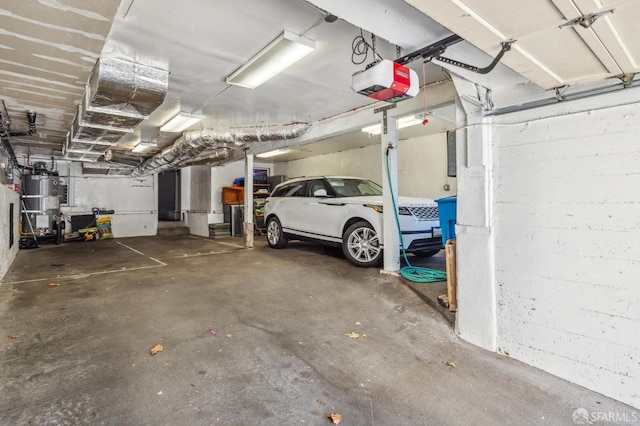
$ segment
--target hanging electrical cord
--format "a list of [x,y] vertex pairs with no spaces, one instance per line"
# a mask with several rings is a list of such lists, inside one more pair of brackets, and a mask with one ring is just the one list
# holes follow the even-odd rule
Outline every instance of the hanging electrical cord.
[[423,91],[423,104],[424,102],[423,108],[424,106],[422,125],[427,125],[429,122],[427,106],[427,91],[426,84],[427,86],[426,79],[426,62],[423,62],[422,67],[423,85],[424,85],[422,89]]
[[391,180],[389,164],[389,151],[394,148],[390,144],[386,150],[386,168],[393,207],[393,210],[396,218],[396,222],[399,238],[400,240],[401,252],[407,265],[399,270],[402,277],[410,281],[418,283],[431,283],[435,282],[446,281],[446,272],[422,267],[415,267],[411,265],[406,255],[400,225],[397,205],[395,199],[395,195],[390,184]]
[[[360,34],[353,39],[352,44],[352,56],[351,60],[354,65],[361,65],[367,60],[370,49],[373,55],[373,59],[372,63],[376,62],[383,59],[375,50],[375,35],[371,35],[372,42],[370,45],[365,38],[362,29],[360,29]],[[377,55],[378,59],[375,59]]]

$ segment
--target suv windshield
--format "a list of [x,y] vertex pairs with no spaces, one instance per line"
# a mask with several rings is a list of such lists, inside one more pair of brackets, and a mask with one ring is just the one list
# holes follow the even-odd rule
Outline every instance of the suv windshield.
[[377,184],[369,180],[342,178],[326,178],[327,181],[336,193],[338,197],[369,196],[373,195],[375,196],[382,195],[382,188]]

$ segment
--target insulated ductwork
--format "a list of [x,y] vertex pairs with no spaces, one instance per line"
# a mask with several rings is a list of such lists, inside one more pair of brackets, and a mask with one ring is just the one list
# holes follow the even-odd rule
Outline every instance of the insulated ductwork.
[[223,131],[207,129],[202,130],[185,132],[174,144],[166,148],[134,170],[131,176],[137,176],[161,172],[166,170],[175,169],[197,163],[220,161],[228,157],[229,152],[247,143],[274,141],[297,138],[306,132],[311,125],[303,122],[277,128],[270,127],[257,129],[250,131],[240,129]]
[[163,103],[168,89],[168,71],[117,58],[100,58],[96,64],[87,85],[82,101],[78,107],[63,151],[66,159],[85,161],[97,161],[107,150],[115,145],[126,133],[130,133],[158,107]]

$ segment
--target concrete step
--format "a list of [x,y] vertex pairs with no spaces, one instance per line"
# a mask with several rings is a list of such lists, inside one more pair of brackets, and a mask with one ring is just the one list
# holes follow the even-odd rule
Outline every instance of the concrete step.
[[227,223],[219,223],[215,224],[209,224],[209,237],[224,236],[229,236],[230,234],[231,228],[231,224]]

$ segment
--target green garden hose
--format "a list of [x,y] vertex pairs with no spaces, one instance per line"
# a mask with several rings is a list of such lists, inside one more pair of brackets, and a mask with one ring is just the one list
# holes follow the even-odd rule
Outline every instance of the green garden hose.
[[386,167],[389,186],[393,206],[393,210],[396,218],[396,222],[400,243],[402,253],[407,266],[401,268],[400,273],[402,277],[412,282],[419,283],[429,283],[446,281],[446,272],[422,267],[416,267],[412,266],[407,258],[404,246],[400,224],[397,205],[391,184],[391,179],[389,165],[389,150],[393,147],[389,146],[386,151]]

